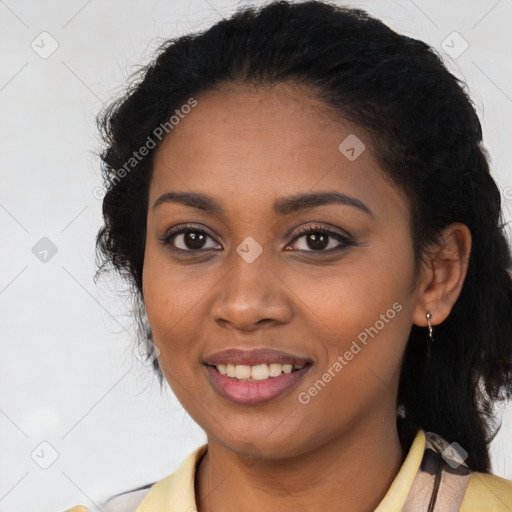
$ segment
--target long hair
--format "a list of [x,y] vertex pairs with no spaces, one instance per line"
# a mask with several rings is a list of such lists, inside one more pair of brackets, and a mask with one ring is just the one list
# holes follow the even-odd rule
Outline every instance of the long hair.
[[[464,84],[447,70],[436,51],[419,40],[399,34],[364,11],[315,1],[293,4],[281,0],[258,8],[247,8],[201,32],[170,40],[161,46],[154,60],[135,75],[125,94],[110,104],[98,119],[105,145],[102,155],[104,184],[107,191],[103,201],[104,224],[97,236],[98,275],[112,266],[131,283],[139,325],[152,350],[150,329],[143,315],[142,274],[145,242],[148,192],[156,146],[150,155],[126,169],[134,151],[146,144],[148,137],[191,97],[226,84],[270,85],[282,82],[306,86],[323,100],[332,113],[365,129],[384,174],[407,194],[412,205],[412,236],[416,265],[425,260],[427,245],[437,241],[442,229],[455,222],[465,223],[472,233],[472,247],[467,275],[460,295],[449,317],[435,329],[435,340],[431,359],[426,358],[425,329],[413,325],[402,366],[397,405],[407,418],[451,441],[456,441],[469,453],[467,464],[475,471],[489,472],[488,444],[494,434],[493,402],[512,395],[512,308],[511,253],[502,227],[501,194],[490,173],[482,139],[481,126]],[[156,358],[153,363],[162,384],[163,376]],[[124,167],[126,172],[120,180],[118,171]]]

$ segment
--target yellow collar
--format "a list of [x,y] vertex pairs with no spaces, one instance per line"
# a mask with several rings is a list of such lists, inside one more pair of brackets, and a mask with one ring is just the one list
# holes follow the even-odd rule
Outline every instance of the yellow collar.
[[[207,443],[190,453],[178,468],[175,473],[154,484],[135,512],[192,512],[197,510],[195,500],[195,490],[194,486],[196,465],[207,449]],[[418,429],[408,453],[401,467],[388,491],[374,512],[395,512],[402,509],[404,505],[416,474],[420,466],[425,447],[425,434],[422,429]]]

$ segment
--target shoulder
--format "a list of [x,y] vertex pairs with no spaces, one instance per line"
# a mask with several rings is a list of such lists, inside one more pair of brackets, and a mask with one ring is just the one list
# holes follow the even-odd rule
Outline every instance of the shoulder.
[[[140,504],[148,494],[153,484],[149,484],[142,487],[114,495],[101,504],[101,510],[104,512],[136,512],[136,510]],[[90,512],[90,509],[82,505],[79,505],[65,511],[66,512]]]
[[[191,452],[182,462],[176,471],[160,480],[135,489],[114,495],[101,504],[100,511],[105,512],[134,512],[146,510],[168,510],[170,504],[173,510],[191,510],[195,509],[194,494],[194,481],[196,464],[207,451],[208,445],[204,444]],[[79,505],[64,512],[92,512],[86,506]],[[184,502],[187,506],[183,507]]]
[[102,508],[104,512],[135,512],[140,504],[149,492],[153,484],[148,484],[144,486],[112,496],[103,504]]
[[460,510],[462,512],[480,512],[485,510],[487,512],[508,512],[512,510],[512,481],[489,473],[471,472],[468,486]]

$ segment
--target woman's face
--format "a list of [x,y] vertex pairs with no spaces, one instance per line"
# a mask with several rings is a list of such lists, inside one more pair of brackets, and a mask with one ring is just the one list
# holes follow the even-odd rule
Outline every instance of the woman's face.
[[156,153],[150,189],[143,280],[145,305],[163,373],[181,403],[212,440],[237,453],[275,458],[303,454],[356,429],[375,429],[396,417],[396,396],[402,357],[418,303],[410,225],[410,209],[407,199],[385,179],[370,148],[364,131],[324,117],[325,106],[311,94],[282,84],[266,90],[227,88],[197,96],[197,105],[178,123]]

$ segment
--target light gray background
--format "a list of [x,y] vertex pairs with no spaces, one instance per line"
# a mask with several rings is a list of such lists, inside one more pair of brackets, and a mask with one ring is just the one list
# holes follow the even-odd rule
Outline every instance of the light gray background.
[[[128,74],[139,64],[147,62],[161,39],[204,28],[235,9],[238,3],[215,0],[58,1],[0,0],[0,109],[1,182],[0,195],[1,270],[0,277],[1,394],[0,407],[0,510],[15,512],[56,512],[80,503],[95,510],[108,495],[158,480],[172,472],[191,450],[205,441],[205,436],[183,410],[170,391],[161,393],[151,371],[132,355],[130,304],[119,281],[102,281],[98,287],[94,283],[94,239],[100,224],[101,203],[92,193],[101,184],[94,117],[104,102],[120,91]],[[485,141],[492,158],[492,165],[509,210],[512,204],[511,146],[512,74],[510,65],[512,1],[441,1],[399,0],[346,2],[367,9],[395,29],[428,42],[442,52],[450,69],[467,81],[484,126]],[[492,445],[494,473],[512,479],[512,414],[510,405],[505,411],[502,431]],[[31,250],[45,236],[56,246],[57,253],[42,263]],[[460,56],[453,56],[463,48],[464,42],[455,31],[470,45]],[[47,57],[52,44],[58,44],[57,50]]]

